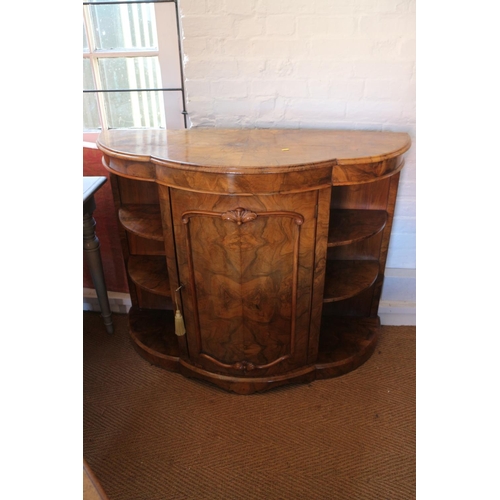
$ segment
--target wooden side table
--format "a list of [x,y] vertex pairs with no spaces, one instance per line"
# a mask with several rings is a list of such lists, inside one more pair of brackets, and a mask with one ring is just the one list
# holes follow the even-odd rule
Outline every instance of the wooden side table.
[[97,295],[101,310],[101,314],[108,333],[113,333],[113,327],[109,303],[100,252],[100,242],[96,235],[95,230],[96,223],[93,217],[93,213],[96,207],[94,195],[107,180],[107,178],[103,176],[94,177],[90,176],[83,176],[83,248],[86,255],[90,273]]

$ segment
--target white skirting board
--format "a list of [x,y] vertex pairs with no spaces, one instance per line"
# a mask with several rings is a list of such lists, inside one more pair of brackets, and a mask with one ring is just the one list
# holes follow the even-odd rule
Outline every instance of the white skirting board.
[[[127,314],[131,306],[131,301],[129,293],[123,293],[108,291],[108,298],[111,311],[114,313]],[[83,311],[91,311],[100,312],[100,308],[95,289],[83,288]]]
[[379,316],[383,325],[411,325],[416,326],[416,269],[390,268],[386,268],[384,282],[381,299],[379,306]]
[[416,326],[416,302],[411,302],[397,301],[395,302],[381,301],[379,305],[379,316],[382,325],[407,326]]
[[[411,325],[416,326],[416,274],[415,269],[388,269],[386,271],[381,301],[379,307],[379,314],[382,325]],[[131,306],[130,294],[109,291],[108,295],[111,311],[115,313],[126,314]],[[83,310],[88,311],[100,311],[96,293],[94,289],[83,288]]]

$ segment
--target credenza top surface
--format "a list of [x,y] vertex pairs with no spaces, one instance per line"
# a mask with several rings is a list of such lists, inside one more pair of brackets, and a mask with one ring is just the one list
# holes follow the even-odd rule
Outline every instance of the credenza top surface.
[[381,161],[401,155],[410,148],[411,142],[409,135],[405,133],[314,129],[237,129],[193,128],[185,130],[108,130],[101,133],[97,141],[98,148],[108,155],[136,161],[151,161],[155,163],[170,163],[191,166],[237,169],[243,170],[270,167],[294,167],[331,162],[341,165]]

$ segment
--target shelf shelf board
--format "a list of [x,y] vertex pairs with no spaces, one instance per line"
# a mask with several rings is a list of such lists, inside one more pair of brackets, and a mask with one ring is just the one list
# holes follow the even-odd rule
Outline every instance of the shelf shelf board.
[[377,344],[380,321],[378,317],[345,317],[323,316],[321,326],[318,355],[316,363],[316,378],[327,378],[344,374],[355,369],[365,362],[372,354]]
[[328,239],[328,247],[332,247],[346,245],[366,239],[380,232],[385,226],[387,222],[387,213],[383,210],[367,210],[345,209],[332,209],[330,212],[330,221]]
[[129,204],[123,206],[119,209],[118,216],[121,223],[126,230],[143,238],[158,241],[163,241],[163,232],[159,205],[151,205]]
[[155,256],[133,255],[129,257],[128,266],[128,272],[131,279],[137,286],[149,292],[171,298],[171,294],[165,257],[163,256]]
[[160,310],[154,309],[142,309],[135,307],[131,307],[129,314],[129,318],[130,334],[136,349],[144,358],[156,365],[172,371],[178,371],[179,350],[177,337],[174,332],[174,315],[173,311]]
[[375,281],[379,272],[379,265],[378,261],[372,260],[329,260],[327,263],[325,281],[324,296],[323,303],[334,302],[350,298],[369,288]]

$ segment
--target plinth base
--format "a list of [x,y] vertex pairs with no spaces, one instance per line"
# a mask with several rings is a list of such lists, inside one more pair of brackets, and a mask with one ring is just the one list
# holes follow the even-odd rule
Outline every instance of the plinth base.
[[266,391],[272,388],[288,384],[307,383],[317,379],[325,379],[343,375],[359,367],[372,355],[376,345],[380,324],[379,318],[366,318],[323,316],[317,361],[281,375],[266,377],[241,377],[229,376],[207,371],[192,364],[188,360],[180,357],[176,337],[174,333],[174,321],[172,311],[154,310],[132,308],[129,314],[130,333],[134,346],[142,357],[153,364],[170,371],[179,372],[188,377],[208,381],[226,390],[240,394],[249,394]]

